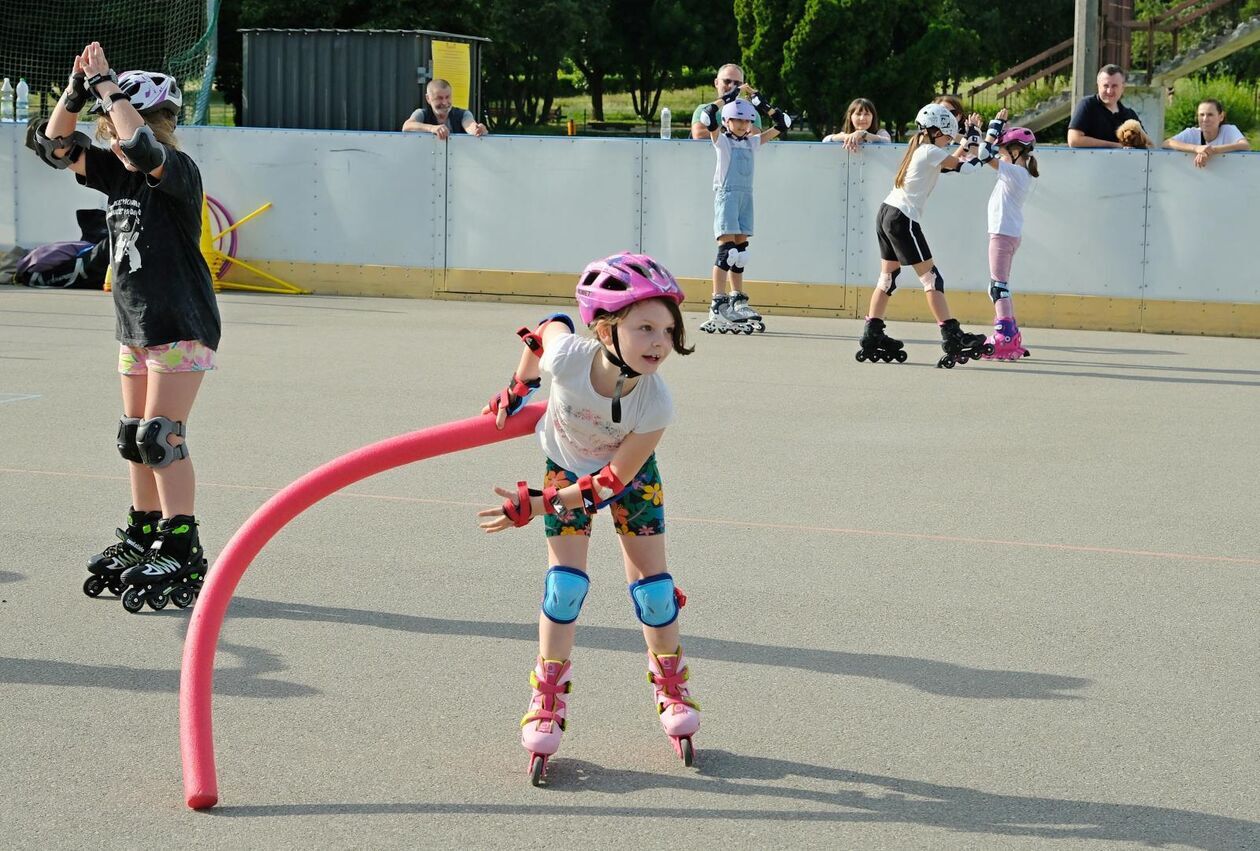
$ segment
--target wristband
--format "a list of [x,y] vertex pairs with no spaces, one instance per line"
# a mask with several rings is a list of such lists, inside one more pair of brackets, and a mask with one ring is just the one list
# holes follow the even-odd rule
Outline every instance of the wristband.
[[113,69],[109,69],[105,74],[94,74],[86,79],[86,87],[88,91],[95,95],[95,89],[99,84],[108,80],[117,84],[118,78]]

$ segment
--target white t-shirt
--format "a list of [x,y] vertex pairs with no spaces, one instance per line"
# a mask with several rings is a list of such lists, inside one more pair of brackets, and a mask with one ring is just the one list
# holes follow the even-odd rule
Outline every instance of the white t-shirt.
[[[1210,142],[1205,142],[1210,146],[1222,146],[1245,140],[1245,136],[1234,124],[1221,124],[1217,138]],[[1175,135],[1172,140],[1181,143],[1196,145],[1205,144],[1202,132],[1199,127],[1190,127]]]
[[941,174],[940,167],[944,160],[950,156],[950,151],[927,142],[922,142],[915,151],[905,176],[904,186],[900,188],[895,187],[883,202],[899,210],[913,221],[920,221],[923,215],[927,199],[933,190]]
[[998,162],[998,179],[992,191],[988,204],[988,229],[990,234],[998,234],[1016,237],[1022,237],[1023,215],[1023,205],[1033,186],[1034,179],[1026,168],[1002,161]]
[[561,337],[545,351],[540,361],[541,369],[550,375],[552,380],[547,411],[536,427],[543,450],[549,459],[563,468],[580,476],[593,474],[609,463],[628,434],[653,432],[667,427],[674,419],[672,398],[663,380],[657,375],[641,375],[632,390],[621,397],[621,423],[612,421],[612,399],[596,393],[590,378],[594,358],[601,357],[602,346],[597,340],[570,334]]
[[731,160],[731,150],[738,147],[750,150],[755,155],[762,143],[760,134],[752,133],[742,139],[737,139],[720,130],[713,138],[712,143],[717,153],[717,163],[714,178],[713,189],[720,189],[724,184]]

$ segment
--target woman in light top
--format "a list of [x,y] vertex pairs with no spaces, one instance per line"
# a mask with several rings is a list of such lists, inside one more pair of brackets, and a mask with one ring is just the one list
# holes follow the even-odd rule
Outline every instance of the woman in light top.
[[1163,147],[1194,155],[1194,165],[1203,169],[1213,155],[1234,151],[1243,151],[1251,149],[1248,140],[1235,125],[1223,123],[1226,116],[1223,106],[1218,99],[1204,99],[1197,107],[1197,126],[1186,129],[1164,142]]

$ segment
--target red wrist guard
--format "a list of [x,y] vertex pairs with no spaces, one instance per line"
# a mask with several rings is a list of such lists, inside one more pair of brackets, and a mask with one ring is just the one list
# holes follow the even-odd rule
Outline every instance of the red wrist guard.
[[585,510],[590,514],[596,513],[599,508],[622,494],[628,488],[616,475],[609,464],[592,476],[584,476],[579,479],[578,484],[581,491]]
[[525,481],[519,481],[517,485],[517,500],[505,499],[502,510],[505,516],[518,528],[526,525],[533,519],[531,497],[541,495],[540,491],[529,489]]
[[552,486],[546,486],[542,491],[542,495],[544,506],[544,512],[548,515],[554,515],[558,513],[558,507],[556,503],[559,491],[559,488]]

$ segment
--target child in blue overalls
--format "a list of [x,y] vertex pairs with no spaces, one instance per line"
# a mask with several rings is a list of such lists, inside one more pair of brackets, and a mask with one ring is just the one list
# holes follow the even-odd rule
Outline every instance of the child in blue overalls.
[[752,133],[758,110],[751,101],[739,98],[721,107],[722,126],[715,121],[719,103],[708,104],[703,122],[708,127],[717,157],[717,164],[713,184],[715,195],[714,232],[718,247],[712,275],[713,295],[708,320],[699,327],[709,333],[749,332],[765,330],[760,316],[747,307],[748,297],[742,290],[742,279],[747,263],[749,240],[753,234],[753,189],[754,155],[760,146],[778,137],[788,127],[785,113],[770,107],[767,112],[775,125],[759,134]]

